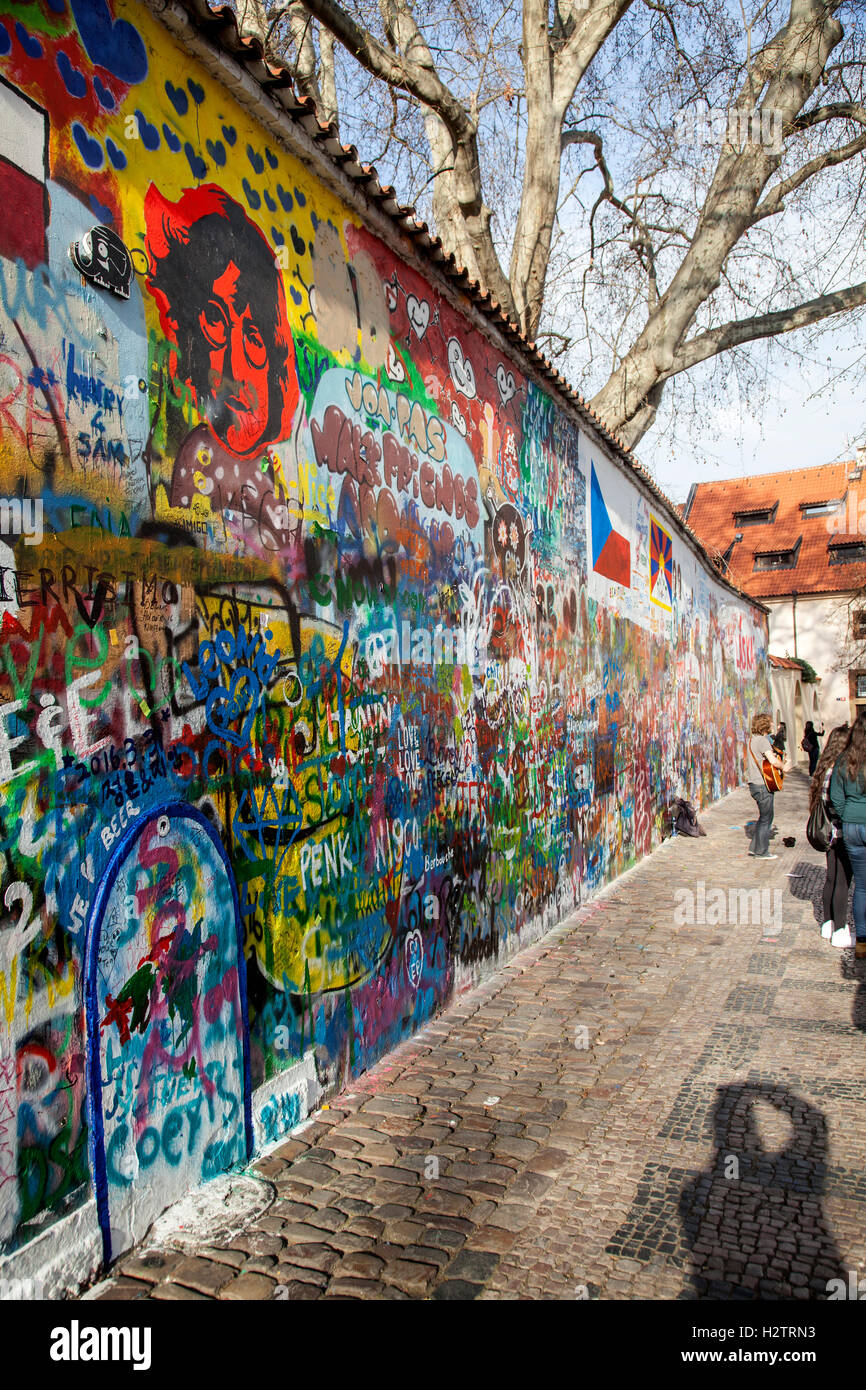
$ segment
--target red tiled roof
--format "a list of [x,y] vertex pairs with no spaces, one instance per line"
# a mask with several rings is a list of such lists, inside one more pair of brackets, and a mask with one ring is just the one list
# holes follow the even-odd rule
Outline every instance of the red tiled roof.
[[786,669],[791,669],[800,672],[802,668],[799,662],[791,659],[768,654],[768,659],[771,666]]
[[[686,523],[695,531],[711,554],[724,555],[734,542],[726,573],[733,583],[755,597],[768,598],[792,594],[846,592],[866,585],[866,562],[832,563],[831,545],[866,543],[866,535],[847,531],[852,517],[859,519],[861,498],[866,516],[866,471],[861,479],[851,476],[858,465],[850,460],[818,467],[694,485],[685,510]],[[792,550],[802,537],[795,567],[772,570],[755,570],[755,554]],[[736,524],[734,516],[770,508],[779,500],[774,522],[753,525]],[[811,517],[803,515],[802,505],[820,505],[812,499],[842,500],[839,512]]]

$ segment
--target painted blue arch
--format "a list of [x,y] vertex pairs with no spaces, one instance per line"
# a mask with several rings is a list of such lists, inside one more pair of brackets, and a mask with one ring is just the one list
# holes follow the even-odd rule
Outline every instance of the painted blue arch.
[[86,1097],[89,1134],[88,1144],[98,1218],[103,1240],[104,1263],[107,1267],[112,1259],[112,1246],[102,1099],[103,1083],[101,1063],[97,965],[105,912],[122,866],[147,827],[164,816],[173,821],[191,821],[205,831],[217,852],[231,888],[237,954],[238,988],[240,997],[241,1037],[243,1068],[243,1117],[246,1158],[251,1156],[253,1148],[249,1035],[243,929],[237,887],[229,858],[214,826],[198,809],[182,802],[168,802],[149,809],[140,822],[128,828],[114,847],[95,893],[87,921],[84,958],[85,977],[84,998],[87,1043],[86,1060]]

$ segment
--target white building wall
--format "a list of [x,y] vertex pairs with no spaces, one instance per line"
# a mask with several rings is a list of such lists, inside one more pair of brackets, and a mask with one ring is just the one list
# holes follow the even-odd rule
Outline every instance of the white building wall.
[[[830,596],[798,596],[796,600],[796,648],[795,652],[793,602],[791,598],[762,600],[769,610],[769,650],[773,655],[802,658],[810,663],[821,680],[818,689],[820,719],[828,729],[851,718],[849,695],[848,662],[846,652],[849,618],[849,594],[835,594]],[[810,704],[814,688],[804,684],[802,689],[806,702]],[[814,717],[810,711],[803,718]]]

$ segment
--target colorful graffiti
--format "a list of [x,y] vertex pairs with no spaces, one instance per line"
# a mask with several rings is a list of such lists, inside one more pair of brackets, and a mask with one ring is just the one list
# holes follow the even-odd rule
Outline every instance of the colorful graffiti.
[[117,1252],[182,1188],[244,1160],[251,1138],[251,1089],[258,1142],[271,1142],[303,1118],[310,1093],[340,1086],[417,1028],[459,988],[556,921],[661,840],[675,794],[703,804],[739,782],[741,739],[751,710],[767,697],[764,617],[718,582],[661,504],[546,392],[387,244],[262,126],[135,0],[32,0],[0,16],[0,493],[0,889],[0,1253],[11,1252],[96,1194],[105,1246]]
[[248,1157],[250,1149],[250,1101],[243,945],[234,883],[218,837],[198,811],[180,804],[157,809],[139,825],[139,807],[126,803],[132,827],[119,842],[96,901],[88,933],[86,1010],[89,1036],[88,1096],[96,1188],[107,1261],[113,1248],[123,1250],[137,1241],[170,1200]]

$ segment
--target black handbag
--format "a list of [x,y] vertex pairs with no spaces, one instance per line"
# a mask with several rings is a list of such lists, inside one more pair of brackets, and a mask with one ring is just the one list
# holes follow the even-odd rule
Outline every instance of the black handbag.
[[828,851],[833,839],[833,826],[824,804],[823,798],[819,798],[809,817],[806,828],[806,838],[814,850],[824,853]]

